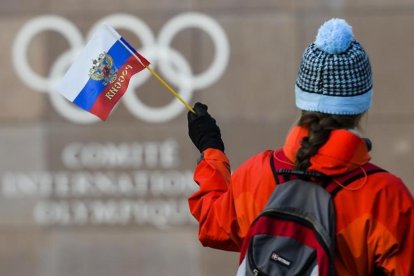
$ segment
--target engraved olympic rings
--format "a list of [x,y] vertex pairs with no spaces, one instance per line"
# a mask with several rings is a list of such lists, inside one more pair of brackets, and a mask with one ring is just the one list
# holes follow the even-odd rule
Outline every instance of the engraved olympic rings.
[[[91,35],[95,28],[103,22],[110,24],[115,28],[128,30],[138,37],[142,46],[137,50],[150,60],[153,66],[159,66],[160,72],[170,84],[176,86],[179,94],[185,101],[189,102],[195,90],[204,89],[216,82],[223,74],[228,64],[230,51],[228,41],[225,33],[221,26],[213,19],[201,13],[190,12],[178,15],[167,22],[161,29],[157,39],[147,24],[137,17],[126,14],[114,14],[103,18],[97,22],[88,33],[87,38]],[[77,27],[65,18],[52,15],[43,15],[29,21],[20,29],[14,41],[12,53],[12,58],[16,73],[26,85],[36,91],[48,93],[53,106],[58,113],[73,123],[85,124],[99,121],[96,117],[79,109],[56,92],[54,88],[74,59],[79,51],[84,47],[85,41]],[[210,65],[204,72],[194,75],[190,65],[181,53],[171,47],[171,42],[178,33],[187,28],[197,28],[208,34],[212,40],[215,48],[214,59]],[[150,123],[160,123],[170,121],[184,111],[185,107],[181,102],[174,100],[162,107],[150,107],[141,101],[133,90],[144,83],[150,76],[149,72],[143,71],[132,78],[127,92],[121,100],[133,116]],[[33,70],[28,61],[28,48],[34,37],[40,33],[49,30],[54,31],[62,35],[68,42],[70,46],[69,50],[61,54],[51,66],[48,76],[41,76]]]

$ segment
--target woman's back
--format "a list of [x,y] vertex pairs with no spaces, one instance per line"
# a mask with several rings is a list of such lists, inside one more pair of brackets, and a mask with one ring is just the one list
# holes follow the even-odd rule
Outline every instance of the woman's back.
[[[359,135],[357,129],[360,118],[371,106],[373,92],[369,59],[361,45],[353,37],[351,27],[342,20],[333,19],[322,25],[315,42],[308,46],[303,55],[295,88],[296,104],[303,112],[297,124],[289,133],[282,149],[277,151],[268,150],[253,156],[231,174],[230,164],[225,153],[220,131],[215,121],[207,111],[207,106],[197,103],[194,107],[196,114],[188,113],[190,138],[203,155],[194,172],[194,179],[201,188],[189,198],[190,211],[199,222],[199,238],[203,245],[224,250],[239,251],[250,225],[264,207],[270,195],[277,185],[270,164],[271,155],[282,166],[303,170],[317,171],[329,176],[341,189],[334,199],[336,218],[336,244],[335,269],[338,275],[373,275],[379,270],[391,275],[414,275],[414,199],[402,181],[397,177],[387,172],[377,172],[372,174],[364,170],[364,164],[370,161],[370,143]],[[339,182],[340,176],[359,169],[363,175],[345,187]]]

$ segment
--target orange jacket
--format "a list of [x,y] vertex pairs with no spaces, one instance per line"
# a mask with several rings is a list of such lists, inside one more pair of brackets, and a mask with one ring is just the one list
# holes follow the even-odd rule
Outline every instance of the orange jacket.
[[[367,176],[352,183],[336,195],[334,202],[336,210],[336,254],[335,265],[338,275],[372,275],[375,267],[380,267],[390,275],[414,276],[414,199],[400,178],[386,172],[381,172]],[[215,149],[208,149],[203,152],[203,158],[198,164],[194,173],[194,179],[199,185],[200,189],[189,198],[189,204],[192,215],[199,221],[199,239],[204,246],[238,252],[251,223],[264,207],[276,184],[270,166],[270,154],[276,156],[275,151],[268,150],[255,155],[239,167],[232,175],[228,159],[224,153]],[[316,155],[311,158],[312,165],[309,169],[316,170],[331,176],[345,173],[358,168],[370,160],[366,143],[352,132],[345,130],[333,130],[327,144],[322,146]],[[307,135],[307,130],[295,126],[288,135],[283,150],[284,159],[278,161],[291,166],[303,137]]]

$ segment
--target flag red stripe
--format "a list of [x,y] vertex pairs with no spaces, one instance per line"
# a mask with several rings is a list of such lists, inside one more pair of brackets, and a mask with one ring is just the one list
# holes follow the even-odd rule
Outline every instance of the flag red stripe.
[[[123,95],[127,89],[129,84],[130,78],[135,74],[146,68],[133,56],[131,56],[118,71],[115,81],[107,86],[103,92],[98,96],[90,111],[92,113],[99,117],[101,120],[105,121],[113,108]],[[146,65],[150,64],[145,60],[140,60]]]

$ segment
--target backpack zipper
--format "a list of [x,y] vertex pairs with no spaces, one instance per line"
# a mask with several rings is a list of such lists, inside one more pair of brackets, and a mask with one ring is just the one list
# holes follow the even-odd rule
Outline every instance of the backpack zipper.
[[298,274],[299,275],[305,275],[305,273],[310,267],[313,261],[316,257],[316,251],[314,251],[311,256],[308,260],[308,262],[304,265],[302,269]]
[[251,267],[252,267],[252,271],[254,275],[255,276],[267,276],[264,272],[260,271],[257,266],[256,266],[251,253],[252,244],[250,244],[249,247],[247,257],[248,257],[248,261]]

